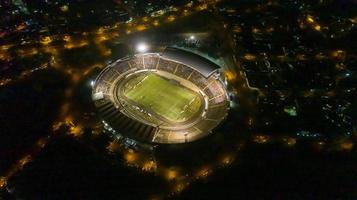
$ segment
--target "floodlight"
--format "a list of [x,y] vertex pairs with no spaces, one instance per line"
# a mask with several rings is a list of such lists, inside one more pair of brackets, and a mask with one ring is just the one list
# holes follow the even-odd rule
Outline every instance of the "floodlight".
[[137,51],[142,53],[147,51],[149,48],[149,46],[145,43],[139,43],[136,47],[136,49]]

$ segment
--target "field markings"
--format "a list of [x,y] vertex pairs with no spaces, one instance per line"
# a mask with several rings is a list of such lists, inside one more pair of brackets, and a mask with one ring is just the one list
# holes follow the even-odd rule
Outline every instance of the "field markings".
[[[171,121],[187,119],[187,116],[182,115],[192,115],[196,109],[196,106],[192,107],[199,99],[195,93],[184,88],[175,85],[157,75],[146,75],[142,78],[137,77],[136,83],[132,85],[126,95],[128,98],[139,103],[149,107],[156,113]],[[150,88],[155,89],[151,90]]]

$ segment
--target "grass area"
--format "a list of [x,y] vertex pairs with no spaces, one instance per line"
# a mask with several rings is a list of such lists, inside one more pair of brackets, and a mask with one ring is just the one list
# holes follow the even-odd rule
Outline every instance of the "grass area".
[[162,77],[153,73],[143,74],[128,81],[125,85],[124,92],[124,96],[133,101],[137,103],[141,108],[145,109],[149,108],[157,114],[173,122],[180,122],[184,121],[188,119],[192,116],[198,111],[200,107],[202,102],[198,95],[199,94]]

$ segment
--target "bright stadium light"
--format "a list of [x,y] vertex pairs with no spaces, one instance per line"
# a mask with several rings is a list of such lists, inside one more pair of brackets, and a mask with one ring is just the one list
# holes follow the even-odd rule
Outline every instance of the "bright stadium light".
[[136,49],[137,51],[142,53],[147,51],[149,48],[149,46],[145,43],[139,43],[136,47]]
[[192,34],[189,38],[190,40],[194,40],[195,38],[194,34],[193,36]]

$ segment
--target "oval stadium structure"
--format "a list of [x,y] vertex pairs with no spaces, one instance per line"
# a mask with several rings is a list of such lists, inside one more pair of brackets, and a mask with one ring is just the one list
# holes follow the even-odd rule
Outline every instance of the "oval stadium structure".
[[92,98],[103,120],[105,128],[114,134],[121,135],[140,142],[149,143],[182,143],[194,141],[207,135],[226,117],[229,106],[229,100],[225,86],[219,77],[219,66],[205,58],[185,50],[169,47],[160,53],[146,53],[138,54],[118,60],[107,67],[99,74],[93,86]]

